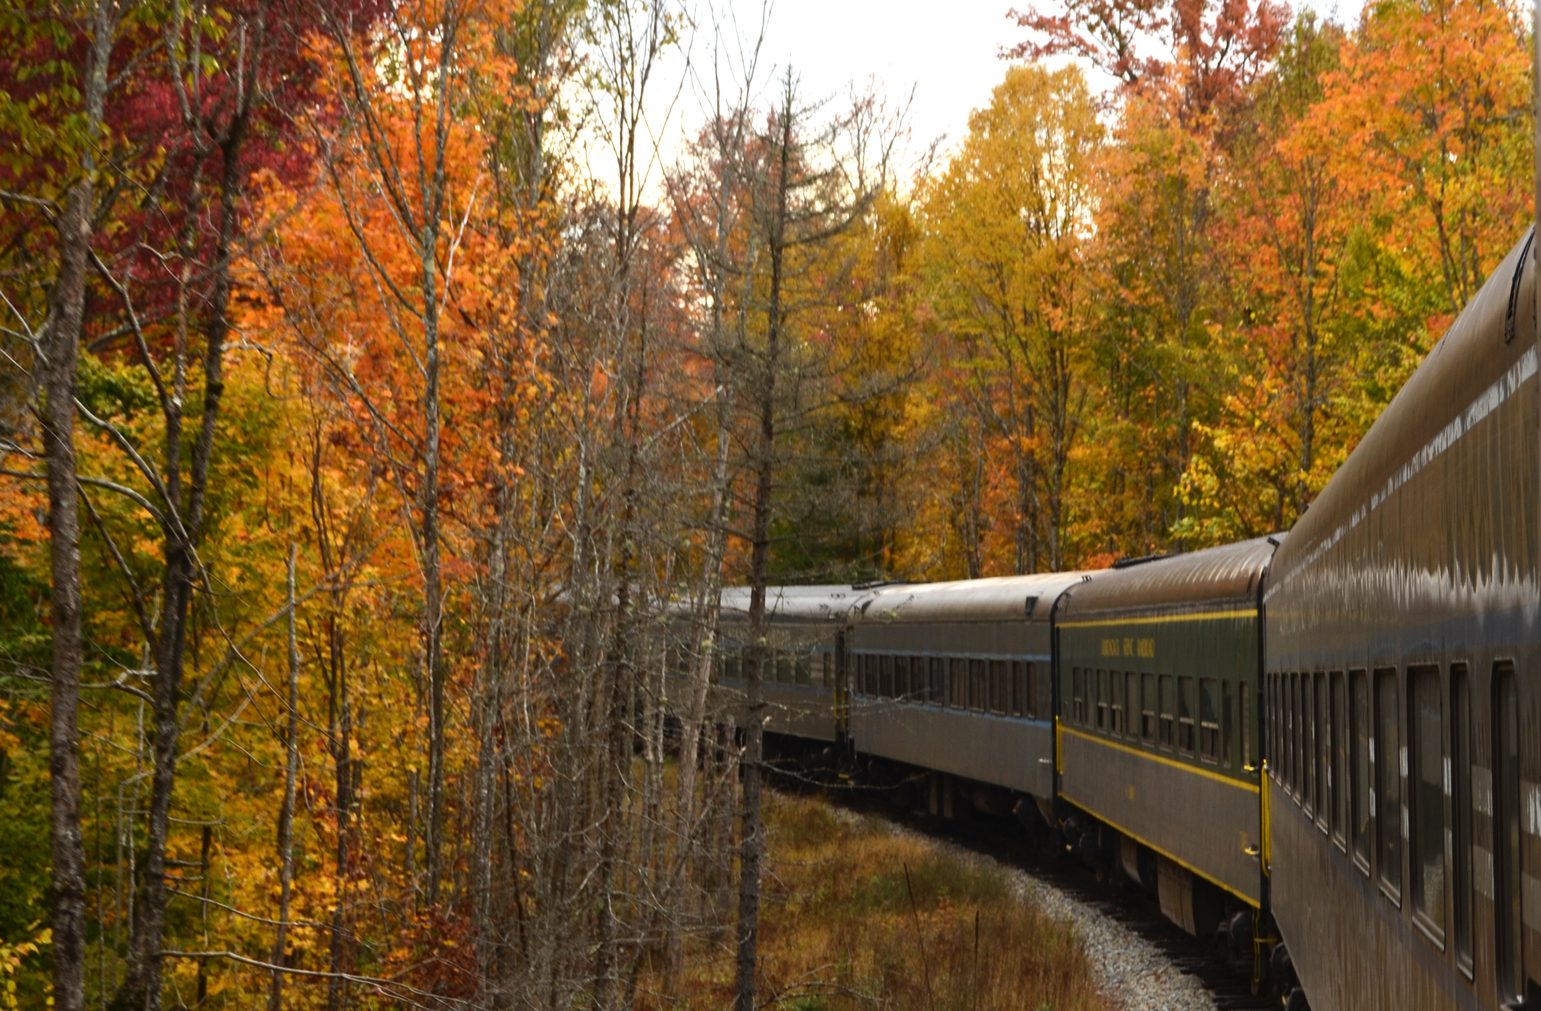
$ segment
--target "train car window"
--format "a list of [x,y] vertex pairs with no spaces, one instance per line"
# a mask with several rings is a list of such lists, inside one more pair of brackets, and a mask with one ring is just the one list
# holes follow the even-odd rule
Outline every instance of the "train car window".
[[985,711],[988,706],[987,661],[980,658],[971,658],[969,662],[970,679],[969,696],[970,707],[977,711]]
[[1020,660],[1011,660],[1009,674],[1010,715],[1021,716],[1026,705],[1025,682],[1025,662]]
[[1278,724],[1279,708],[1278,704],[1277,675],[1269,672],[1266,676],[1265,685],[1266,716],[1265,727],[1265,749],[1270,762],[1269,773],[1276,783],[1279,779],[1279,739]]
[[1375,673],[1376,704],[1375,775],[1376,788],[1373,800],[1377,842],[1377,862],[1382,890],[1400,905],[1402,867],[1401,796],[1399,688],[1396,669],[1378,669]]
[[1457,965],[1469,978],[1474,976],[1472,895],[1472,740],[1470,682],[1466,664],[1453,664],[1451,670],[1451,730],[1452,786],[1451,805],[1453,826],[1452,841],[1453,858],[1452,883],[1453,930]]
[[820,654],[821,684],[828,691],[833,689],[833,652],[825,651]]
[[1010,687],[1008,662],[1003,660],[990,660],[991,708],[993,712],[1004,715],[1008,713],[1010,708]]
[[1280,675],[1281,681],[1281,722],[1283,733],[1281,744],[1281,752],[1284,782],[1288,792],[1294,793],[1294,747],[1293,694],[1294,674],[1285,673]]
[[901,699],[908,699],[912,689],[910,679],[910,658],[906,656],[895,656],[894,661],[894,696]]
[[1085,721],[1084,690],[1084,675],[1082,670],[1077,667],[1072,669],[1072,705],[1070,715],[1073,722],[1084,725]]
[[967,659],[955,657],[950,659],[949,666],[949,702],[951,706],[958,708],[966,708],[968,704],[968,686]]
[[1346,851],[1347,845],[1346,831],[1349,793],[1347,773],[1348,758],[1347,741],[1347,689],[1343,671],[1331,673],[1331,714],[1330,718],[1331,740],[1331,765],[1329,773],[1330,792],[1332,797],[1331,826],[1333,837],[1340,850]]
[[1277,674],[1275,680],[1274,716],[1276,741],[1272,754],[1273,763],[1276,767],[1276,777],[1283,786],[1286,782],[1285,774],[1287,746],[1284,734],[1285,719],[1284,706],[1284,674]]
[[1293,689],[1291,708],[1294,731],[1292,741],[1292,766],[1296,800],[1303,803],[1309,808],[1309,798],[1308,769],[1306,761],[1308,736],[1307,727],[1308,700],[1306,696],[1309,674],[1291,674]]
[[1200,678],[1199,683],[1199,751],[1201,758],[1213,762],[1218,762],[1220,757],[1220,686],[1218,680],[1211,678]]
[[795,659],[795,676],[797,685],[810,686],[812,682],[811,674],[812,664],[812,655],[807,652],[799,652]]
[[1140,739],[1149,744],[1156,740],[1156,675],[1152,673],[1143,673],[1139,675],[1140,685],[1139,690],[1140,710],[1139,727]]
[[1408,669],[1408,781],[1410,816],[1410,899],[1415,918],[1439,943],[1443,943],[1445,927],[1445,842],[1443,718],[1439,670],[1433,666],[1413,666]]
[[1196,741],[1195,720],[1197,707],[1196,702],[1196,688],[1194,678],[1187,676],[1179,676],[1178,681],[1178,738],[1179,748],[1183,753],[1194,754]]
[[1125,724],[1122,730],[1125,735],[1132,738],[1136,736],[1138,725],[1138,718],[1136,714],[1140,712],[1139,675],[1133,672],[1126,672],[1124,676],[1125,680]]
[[1039,678],[1034,662],[1028,661],[1022,665],[1021,681],[1022,703],[1022,712],[1025,717],[1034,718],[1040,716],[1040,710],[1037,704],[1037,686]]
[[878,694],[885,698],[892,698],[894,694],[894,659],[892,655],[885,654],[879,657],[879,683]]
[[1153,743],[1156,738],[1156,729],[1157,725],[1156,714],[1158,701],[1155,684],[1155,675],[1147,673],[1141,675],[1141,719],[1140,734],[1145,743]]
[[1254,729],[1258,718],[1251,697],[1251,684],[1242,682],[1239,691],[1241,757],[1243,766],[1257,767],[1258,763],[1254,739]]
[[1314,711],[1315,773],[1318,825],[1324,832],[1328,829],[1332,798],[1329,779],[1330,729],[1328,718],[1329,712],[1326,676],[1322,671],[1314,674]]
[[940,657],[931,657],[929,661],[929,702],[939,706],[946,704],[947,696],[946,660]]
[[1350,822],[1350,837],[1356,862],[1364,873],[1368,874],[1371,807],[1370,747],[1371,743],[1370,708],[1366,672],[1362,670],[1351,670],[1349,674],[1349,696],[1350,718],[1349,746],[1350,756],[1349,766]]
[[1092,690],[1095,706],[1095,725],[1100,729],[1107,729],[1108,700],[1107,674],[1106,670],[1097,670]]
[[1108,728],[1113,734],[1118,735],[1123,733],[1124,697],[1123,676],[1121,672],[1111,671],[1109,675],[1109,724]]
[[1160,676],[1160,722],[1159,743],[1162,748],[1171,749],[1175,742],[1175,733],[1174,722],[1176,706],[1176,692],[1173,676],[1164,674]]
[[1228,680],[1221,683],[1222,697],[1220,715],[1221,752],[1220,763],[1230,768],[1233,758],[1233,739],[1236,722],[1235,710],[1233,708],[1233,686]]
[[1513,664],[1507,661],[1501,661],[1494,666],[1492,688],[1494,869],[1498,986],[1500,1001],[1514,1000],[1523,994],[1522,917],[1519,853],[1521,845],[1518,716],[1518,705]]
[[1301,684],[1302,772],[1302,801],[1307,816],[1313,816],[1316,808],[1316,781],[1317,765],[1315,712],[1313,702],[1313,675],[1309,672],[1302,672],[1300,679]]

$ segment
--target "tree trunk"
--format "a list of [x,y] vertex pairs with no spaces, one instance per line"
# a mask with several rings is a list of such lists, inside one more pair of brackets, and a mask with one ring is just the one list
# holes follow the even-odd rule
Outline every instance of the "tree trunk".
[[766,597],[776,429],[776,383],[783,323],[782,290],[785,253],[787,248],[788,186],[793,109],[790,77],[782,112],[774,182],[776,205],[770,223],[768,249],[771,261],[763,371],[756,390],[759,406],[759,430],[756,450],[750,576],[750,641],[746,674],[747,710],[743,760],[735,1011],[755,1011],[760,874],[764,846],[762,816],[763,684],[768,632]]
[[273,971],[269,999],[269,1011],[281,1011],[283,1004],[283,973],[280,968],[286,965],[287,932],[293,874],[293,814],[298,766],[298,679],[300,662],[297,642],[295,584],[296,547],[292,540],[289,549],[287,571],[287,635],[288,663],[285,783],[278,824],[278,856],[280,867],[280,896],[272,962],[277,968]]
[[102,120],[113,29],[112,4],[102,0],[94,10],[92,43],[84,73],[86,134],[80,177],[68,192],[58,226],[60,262],[41,346],[44,358],[42,419],[50,538],[52,651],[51,663],[50,760],[52,889],[53,1006],[61,1011],[77,1011],[84,1006],[85,909],[85,862],[80,819],[81,792],[78,723],[83,646],[79,509],[74,434],[77,366],[84,323],[86,280],[93,235],[96,159],[94,147]]

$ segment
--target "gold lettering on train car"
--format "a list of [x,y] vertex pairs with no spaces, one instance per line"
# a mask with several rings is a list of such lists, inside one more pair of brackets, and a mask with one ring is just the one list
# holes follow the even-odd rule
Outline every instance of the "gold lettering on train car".
[[1121,655],[1119,639],[1113,638],[1103,638],[1100,643],[1100,655],[1104,657],[1116,657]]
[[1155,643],[1154,638],[1139,638],[1137,645],[1137,655],[1142,658],[1154,658],[1156,654]]
[[1131,637],[1125,637],[1122,641],[1122,655],[1128,657],[1134,655],[1134,639]]
[[1132,785],[1126,786],[1126,796],[1129,801],[1134,801],[1136,796],[1136,788]]

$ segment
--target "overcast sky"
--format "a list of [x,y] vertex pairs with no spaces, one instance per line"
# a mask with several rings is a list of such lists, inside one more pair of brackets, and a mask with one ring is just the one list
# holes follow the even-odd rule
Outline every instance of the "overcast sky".
[[[910,97],[908,154],[912,163],[932,140],[944,138],[943,153],[965,136],[969,111],[987,105],[992,90],[1003,78],[1007,64],[999,56],[1001,49],[1023,39],[1024,33],[1005,13],[1012,5],[1029,6],[1030,0],[773,0],[757,73],[759,108],[773,102],[780,76],[789,65],[796,72],[804,98],[843,100],[853,85],[864,92],[869,87],[895,105]],[[699,29],[690,45],[690,60],[696,67],[696,85],[683,87],[666,112],[651,103],[654,128],[661,133],[665,160],[670,159],[682,130],[692,131],[706,118],[700,109],[701,75],[713,59],[709,26],[715,18],[727,33],[748,40],[757,34],[762,0],[686,0],[693,3]],[[1362,0],[1307,0],[1320,14],[1340,22],[1357,17]],[[678,82],[683,61],[660,77]]]
[[[1007,64],[999,56],[1000,49],[1021,39],[1024,33],[1006,15],[1008,0],[774,0],[764,52],[780,66],[793,66],[809,96],[843,95],[852,80],[862,87],[871,78],[878,93],[897,103],[913,93],[909,119],[916,150],[940,136],[956,142],[966,132],[968,112],[988,104],[992,88],[1002,80]],[[736,5],[751,6],[753,0]]]

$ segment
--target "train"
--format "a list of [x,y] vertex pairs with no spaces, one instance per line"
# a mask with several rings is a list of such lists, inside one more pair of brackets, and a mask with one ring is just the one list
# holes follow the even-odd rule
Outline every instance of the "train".
[[[1234,544],[1113,565],[1110,569],[918,584],[768,588],[762,716],[769,746],[914,787],[929,810],[947,816],[961,806],[1014,815],[1021,824],[1152,897],[1167,918],[1248,968],[1288,1011],[1541,1010],[1541,470],[1534,262],[1528,237],[1507,256],[1291,530]],[[748,588],[723,590],[716,623],[714,690],[729,699],[741,688],[751,637]]]

